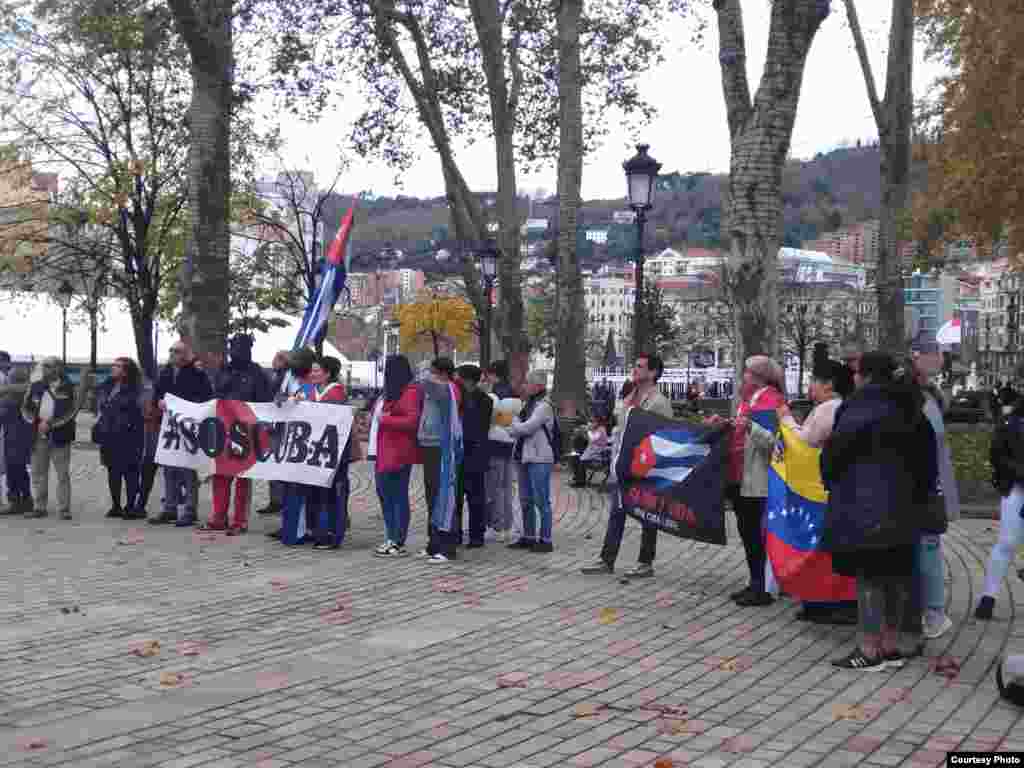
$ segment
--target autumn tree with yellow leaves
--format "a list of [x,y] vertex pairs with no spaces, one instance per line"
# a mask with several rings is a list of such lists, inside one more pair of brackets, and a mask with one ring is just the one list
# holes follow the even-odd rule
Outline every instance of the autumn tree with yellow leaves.
[[1024,40],[1024,6],[999,0],[915,0],[919,28],[926,34],[929,56],[947,63],[951,73],[939,80],[940,96],[929,112],[926,139],[918,148],[928,160],[928,190],[915,203],[915,234],[925,242],[938,247],[942,241],[973,236],[982,248],[1003,237],[1008,238],[1012,258],[1024,251],[1024,88],[1024,60],[1019,56]]
[[441,342],[446,342],[459,351],[469,350],[474,336],[475,313],[471,305],[463,299],[439,296],[424,291],[415,301],[399,306],[397,310],[397,318],[400,324],[400,345],[404,351],[423,351],[431,348],[435,357],[441,356]]

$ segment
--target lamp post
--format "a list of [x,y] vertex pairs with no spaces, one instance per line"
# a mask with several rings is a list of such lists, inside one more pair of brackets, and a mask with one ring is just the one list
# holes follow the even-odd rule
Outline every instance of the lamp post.
[[644,326],[644,268],[643,237],[647,211],[651,210],[655,183],[661,164],[648,155],[649,144],[638,144],[636,155],[622,164],[626,174],[628,195],[630,208],[635,212],[637,231],[637,248],[635,260],[635,271],[633,333],[633,355],[634,359],[644,351],[642,346],[646,330]]
[[485,309],[484,321],[480,339],[480,361],[482,370],[491,364],[491,347],[493,308],[492,294],[497,274],[497,264],[499,253],[494,239],[488,239],[483,249],[478,252],[477,256],[480,266],[485,297],[484,309]]
[[73,296],[73,288],[67,280],[63,280],[55,294],[55,300],[62,311],[62,360],[65,365],[67,364],[67,312]]

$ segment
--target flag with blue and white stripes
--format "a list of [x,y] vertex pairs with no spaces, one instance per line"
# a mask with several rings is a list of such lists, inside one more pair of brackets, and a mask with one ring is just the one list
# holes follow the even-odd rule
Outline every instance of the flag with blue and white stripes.
[[330,313],[345,288],[351,257],[351,235],[354,219],[354,206],[350,206],[343,218],[336,236],[329,247],[323,266],[320,282],[308,304],[293,349],[297,350],[315,345],[326,331]]

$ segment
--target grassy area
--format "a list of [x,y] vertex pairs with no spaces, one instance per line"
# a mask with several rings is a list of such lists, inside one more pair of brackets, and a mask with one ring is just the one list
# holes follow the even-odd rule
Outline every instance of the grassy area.
[[951,450],[953,466],[958,482],[961,498],[966,501],[992,499],[997,498],[998,495],[991,482],[991,467],[989,463],[989,452],[992,434],[991,430],[975,428],[967,430],[956,430],[947,432],[947,440]]

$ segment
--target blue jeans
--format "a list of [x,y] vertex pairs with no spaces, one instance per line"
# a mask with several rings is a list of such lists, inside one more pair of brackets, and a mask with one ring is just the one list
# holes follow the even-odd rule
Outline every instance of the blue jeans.
[[[553,522],[550,495],[552,463],[522,463],[518,465],[519,491],[523,520],[523,539],[551,543]],[[539,513],[540,521],[539,538],[537,534],[536,517]]]
[[405,546],[410,520],[410,505],[409,490],[412,467],[411,465],[392,472],[376,473],[376,488],[381,505],[386,531],[386,539],[399,546]]
[[[164,508],[166,514],[176,514],[179,520],[196,516],[198,483],[195,471],[190,469],[172,466],[164,466],[165,485]],[[180,513],[184,507],[184,515]]]
[[917,587],[920,600],[919,605],[924,610],[944,613],[945,607],[945,599],[944,568],[941,541],[941,534],[922,534],[919,539],[916,550],[916,567],[918,583]]

